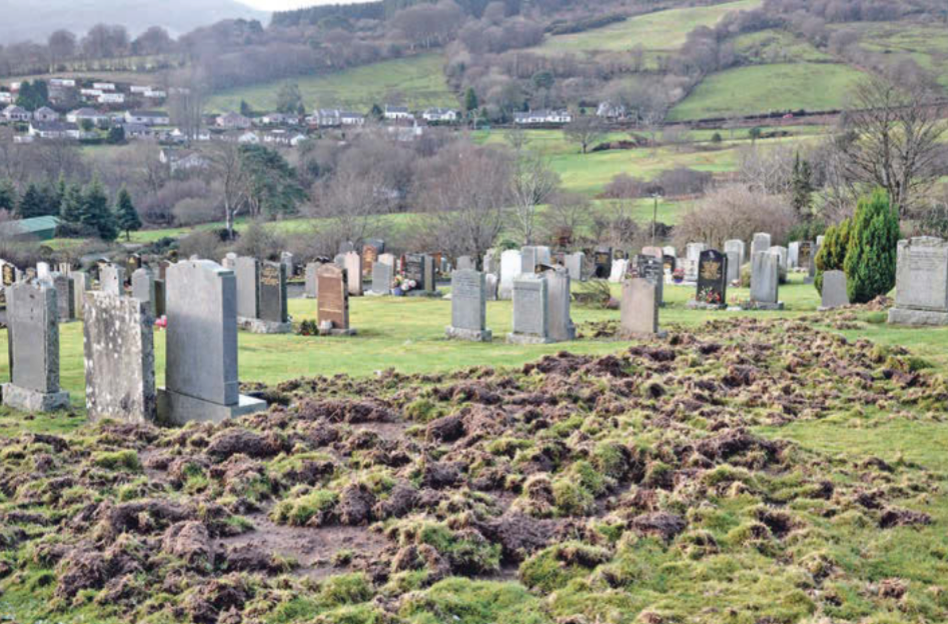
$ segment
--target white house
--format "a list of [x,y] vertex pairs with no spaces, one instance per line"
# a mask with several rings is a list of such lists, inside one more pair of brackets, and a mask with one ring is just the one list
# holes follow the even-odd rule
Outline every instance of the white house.
[[98,82],[93,82],[93,88],[98,90],[105,91],[115,91],[116,87],[114,83]]
[[33,119],[37,121],[48,122],[59,120],[59,114],[55,111],[48,107],[44,106],[33,112]]
[[539,110],[520,113],[514,113],[514,123],[521,125],[554,124],[566,124],[572,122],[572,116],[570,112],[566,110]]
[[131,85],[129,88],[130,93],[137,94],[143,94],[147,92],[152,90],[152,86]]
[[259,144],[260,140],[256,133],[248,131],[242,134],[237,138],[237,142],[243,144]]
[[29,129],[29,135],[43,139],[61,139],[68,138],[77,140],[81,137],[81,133],[77,125],[73,123],[56,121],[31,121]]
[[457,111],[444,108],[429,108],[423,112],[422,116],[425,121],[432,122],[453,123],[457,121],[459,117]]
[[337,109],[319,109],[311,118],[316,125],[320,127],[337,127],[342,125],[341,112]]
[[32,118],[32,114],[24,108],[14,105],[10,105],[5,108],[2,114],[3,118],[9,121],[28,121]]
[[143,124],[133,123],[124,123],[122,125],[126,139],[149,139],[154,137],[154,132],[150,127]]
[[414,119],[408,108],[404,106],[395,106],[385,105],[384,117],[389,120],[401,120]]
[[85,89],[80,89],[80,93],[83,97],[90,98],[98,98],[104,94],[104,91],[97,89],[89,89],[83,88]]
[[148,126],[165,125],[170,124],[170,118],[168,114],[160,111],[126,111],[124,117],[126,123],[146,125]]
[[261,123],[265,125],[295,125],[299,123],[299,117],[295,115],[289,115],[281,113],[269,113],[260,118]]
[[71,111],[66,116],[66,121],[73,123],[79,124],[84,121],[88,120],[97,125],[107,122],[109,120],[109,116],[99,112],[92,108],[85,107]]
[[365,116],[354,112],[342,112],[340,115],[340,121],[343,126],[362,126],[365,122]]
[[196,169],[206,169],[209,165],[209,161],[198,152],[181,149],[162,149],[159,154],[159,161],[163,164],[168,165],[171,173]]
[[216,126],[227,129],[247,129],[251,127],[252,123],[250,119],[244,116],[234,112],[230,112],[219,116],[215,120]]
[[103,93],[97,97],[98,103],[103,104],[125,104],[125,94],[121,93]]
[[163,90],[150,90],[143,93],[145,99],[164,99],[167,97],[167,93]]
[[11,104],[13,101],[13,94],[9,92],[5,91],[0,91],[0,104]]
[[597,109],[597,116],[601,118],[610,119],[620,119],[627,116],[627,108],[623,105],[615,105],[607,101],[605,101],[600,103]]
[[76,86],[76,82],[74,79],[52,78],[49,81],[49,85],[52,87],[64,87],[73,88]]

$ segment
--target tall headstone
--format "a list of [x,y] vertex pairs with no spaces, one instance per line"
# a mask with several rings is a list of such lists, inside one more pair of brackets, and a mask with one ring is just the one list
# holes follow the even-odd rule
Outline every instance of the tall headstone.
[[739,239],[732,239],[724,242],[724,248],[725,254],[729,254],[729,252],[733,252],[737,253],[737,271],[739,272],[741,266],[745,263],[746,251],[746,247],[744,241]]
[[287,277],[293,277],[296,271],[294,254],[285,250],[284,252],[281,252],[280,258],[280,262],[285,266],[286,272]]
[[613,261],[609,276],[609,283],[620,283],[625,279],[628,269],[629,261],[626,259],[617,259]]
[[143,301],[135,297],[123,297],[101,292],[85,292],[84,357],[87,414],[92,421],[107,418],[130,422],[154,422],[157,415],[157,398],[152,314]]
[[59,344],[57,291],[49,281],[42,281],[16,283],[7,289],[7,316],[11,382],[2,386],[3,404],[19,410],[44,412],[69,407],[69,395],[59,388]]
[[794,241],[789,243],[787,247],[788,253],[788,258],[787,263],[789,269],[795,269],[801,266],[799,262],[800,248],[800,241]]
[[155,304],[155,312],[156,318],[160,318],[166,315],[166,296],[165,281],[160,279],[154,280]]
[[630,278],[623,282],[620,317],[620,337],[657,334],[658,330],[659,312],[659,302],[655,285],[644,278]]
[[483,269],[485,273],[493,274],[498,277],[500,273],[500,256],[495,249],[491,248],[485,254],[483,258]]
[[142,302],[143,309],[154,318],[157,316],[155,285],[154,275],[150,269],[143,267],[136,270],[132,275],[132,297]]
[[349,324],[349,299],[348,282],[345,270],[334,265],[324,265],[318,270],[319,290],[320,295],[317,306],[317,315],[320,334],[354,334]]
[[486,273],[485,276],[486,298],[491,301],[496,301],[498,297],[499,276],[491,273]]
[[167,312],[165,389],[158,391],[158,416],[164,423],[183,424],[192,421],[220,421],[232,417],[266,409],[266,402],[239,394],[237,335],[237,292],[235,275],[211,260],[181,261],[168,268],[166,283],[166,304]]
[[498,298],[502,300],[510,300],[512,296],[514,280],[521,274],[522,262],[520,250],[506,250],[501,253],[500,276]]
[[807,276],[804,282],[811,283],[816,274],[814,242],[806,241],[800,241],[798,248],[798,267],[807,271]]
[[107,263],[100,268],[100,287],[101,291],[119,296],[124,296],[125,292],[125,268]]
[[492,338],[492,331],[486,328],[486,309],[487,291],[485,274],[471,269],[460,269],[453,272],[451,280],[451,293],[452,321],[450,326],[446,328],[446,334],[449,339],[455,339],[479,342],[490,342]]
[[235,279],[236,283],[237,311],[237,317],[241,319],[256,319],[259,315],[259,263],[254,257],[239,257],[236,261]]
[[67,275],[57,272],[49,274],[57,293],[58,319],[60,323],[67,323],[76,320],[75,303],[75,284]]
[[725,252],[727,259],[727,279],[728,283],[734,283],[739,281],[742,264],[739,252],[734,250]]
[[722,307],[726,306],[727,284],[727,269],[728,261],[727,256],[716,250],[704,250],[700,255],[699,264],[696,301],[701,304]]
[[367,243],[363,246],[362,253],[362,267],[363,275],[371,275],[374,263],[378,261],[379,250],[376,246]]
[[821,310],[828,310],[844,306],[849,305],[849,301],[847,289],[847,279],[845,273],[839,270],[832,270],[823,273],[823,277],[821,297]]
[[371,293],[378,295],[388,295],[391,291],[392,284],[394,276],[394,267],[388,264],[380,262],[374,262],[372,269],[372,282]]
[[564,264],[570,276],[571,280],[578,282],[585,281],[584,269],[585,259],[585,254],[582,252],[576,252],[565,256]]
[[772,245],[771,240],[771,235],[768,233],[755,233],[752,239],[751,248],[751,261],[756,254],[756,253],[769,251]]
[[642,277],[646,279],[656,287],[656,296],[661,306],[663,302],[664,274],[665,269],[663,258],[643,254],[636,257],[636,268],[635,273],[637,277]]
[[431,255],[425,254],[423,264],[424,275],[423,280],[421,283],[425,292],[431,293],[436,291],[436,275],[435,271],[437,266],[436,257]]
[[49,277],[51,272],[50,265],[45,262],[38,262],[36,266],[36,277],[40,279],[45,279]]
[[677,264],[677,268],[682,270],[684,282],[691,284],[695,284],[698,279],[698,274],[699,260],[694,260],[686,257],[678,259]]
[[317,272],[322,263],[312,262],[306,265],[305,272],[304,297],[314,299],[318,297],[318,287]]
[[516,344],[541,344],[551,342],[549,331],[549,316],[548,285],[547,280],[543,277],[535,275],[522,275],[515,279],[513,285],[513,330],[507,337],[508,342]]
[[779,258],[779,266],[781,278],[785,278],[789,268],[788,258],[789,254],[787,248],[782,246],[772,246],[769,251]]
[[84,307],[85,293],[91,289],[91,280],[89,274],[81,271],[73,271],[68,275],[73,282],[74,311],[77,318],[83,318],[84,312]]
[[287,265],[281,262],[263,262],[258,265],[258,280],[257,291],[258,313],[256,318],[244,317],[238,314],[238,324],[241,328],[257,334],[277,334],[290,333],[292,329],[288,313],[287,296]]
[[757,309],[782,309],[783,305],[778,299],[779,281],[779,266],[780,260],[777,254],[768,251],[756,253],[752,259],[750,298],[750,307]]
[[707,249],[707,245],[704,243],[688,243],[686,247],[686,258],[693,261],[698,262],[700,258],[700,254]]
[[898,244],[897,261],[895,306],[889,310],[888,322],[893,324],[916,325],[948,325],[948,241],[935,237],[915,237],[909,240],[900,240]]
[[347,273],[347,285],[350,296],[363,296],[362,266],[362,261],[360,255],[356,252],[352,251],[345,254],[344,262]]
[[555,342],[575,340],[576,335],[576,329],[571,317],[571,281],[568,273],[562,267],[543,272],[543,276],[547,283],[548,313],[549,319],[548,328],[550,340]]
[[533,246],[525,246],[521,248],[521,268],[520,273],[523,275],[527,275],[532,274],[536,271],[536,267],[538,263],[538,255],[537,248]]

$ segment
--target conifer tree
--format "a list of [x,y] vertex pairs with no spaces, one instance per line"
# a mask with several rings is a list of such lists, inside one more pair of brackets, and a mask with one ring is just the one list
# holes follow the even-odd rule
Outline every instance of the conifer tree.
[[0,183],[0,210],[4,210],[10,213],[15,213],[17,208],[17,193],[15,188],[10,180],[2,180]]
[[852,303],[866,303],[878,296],[887,294],[895,285],[897,252],[899,233],[899,214],[894,210],[884,189],[879,188],[869,197],[863,197],[859,202],[852,223],[847,254],[844,262],[849,298]]
[[70,184],[65,191],[62,202],[60,206],[60,217],[62,221],[70,223],[81,223],[83,215],[83,195],[82,188],[77,184]]
[[818,292],[822,293],[823,274],[827,271],[844,269],[844,263],[848,250],[851,225],[851,220],[847,218],[837,225],[829,227],[825,233],[823,243],[820,247],[814,260],[817,271],[813,282]]
[[44,200],[43,193],[35,183],[30,183],[20,200],[17,212],[17,216],[22,219],[35,218],[33,217],[43,216],[44,212]]
[[126,232],[126,241],[130,240],[130,232],[139,230],[142,226],[142,222],[136,209],[133,204],[131,197],[127,189],[123,186],[119,193],[116,204],[115,213],[118,230]]
[[107,195],[99,179],[95,177],[89,185],[84,189],[83,196],[81,222],[97,231],[101,239],[110,242],[115,240],[118,235],[115,216],[110,209]]

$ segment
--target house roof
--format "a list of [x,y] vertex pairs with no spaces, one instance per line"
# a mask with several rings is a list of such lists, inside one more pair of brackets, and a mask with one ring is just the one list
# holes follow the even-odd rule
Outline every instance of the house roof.
[[0,236],[36,235],[39,236],[46,234],[54,233],[60,222],[60,218],[53,216],[44,216],[20,220],[10,221],[0,224]]
[[27,111],[23,108],[19,106],[11,104],[5,108],[3,112],[7,114],[20,113],[26,113]]
[[129,116],[140,117],[168,118],[169,114],[159,111],[153,111],[144,110],[140,111],[128,111]]
[[386,105],[385,112],[401,113],[405,113],[409,112],[408,107],[406,106],[394,106]]
[[108,116],[100,112],[93,108],[88,107],[84,107],[72,111],[68,114],[71,116],[82,117],[105,117]]
[[43,106],[35,111],[34,114],[40,114],[47,115],[49,114],[58,115],[58,113],[49,107]]
[[40,132],[62,132],[79,129],[77,125],[71,122],[51,121],[32,121],[30,126]]

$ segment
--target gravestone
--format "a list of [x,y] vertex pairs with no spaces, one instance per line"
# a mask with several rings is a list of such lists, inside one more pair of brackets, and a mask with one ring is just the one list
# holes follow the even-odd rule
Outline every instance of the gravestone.
[[338,255],[343,255],[350,252],[355,251],[355,246],[353,242],[349,241],[339,242],[338,251]]
[[132,274],[132,297],[142,302],[143,309],[154,318],[157,318],[155,282],[152,271],[146,267],[142,267]]
[[613,261],[611,270],[609,274],[609,283],[620,283],[625,279],[628,269],[629,261],[625,259],[617,259]]
[[167,424],[183,424],[193,421],[221,421],[225,419],[266,409],[266,402],[239,394],[237,334],[237,291],[235,274],[212,261],[198,260],[177,263],[168,269],[166,283],[166,303],[168,322],[166,333],[166,388],[158,391],[158,419]]
[[394,255],[389,253],[384,253],[379,256],[379,262],[392,266],[394,270],[396,266],[396,260]]
[[85,296],[84,359],[87,414],[92,421],[108,418],[129,422],[154,422],[157,415],[157,393],[155,379],[155,361],[153,331],[153,314],[138,297],[123,297],[101,292],[86,292]]
[[404,266],[405,277],[416,283],[415,290],[424,290],[426,265],[425,255],[421,254],[406,254]]
[[647,246],[642,249],[641,255],[646,256],[650,256],[659,259],[659,260],[663,259],[664,255],[663,249],[661,247],[653,246]]
[[451,280],[451,295],[452,317],[451,325],[446,328],[446,336],[450,339],[464,340],[478,342],[492,342],[492,331],[486,328],[486,309],[487,291],[485,274],[471,269],[460,269],[453,272]]
[[822,246],[824,241],[825,237],[824,235],[820,235],[816,237],[816,246],[818,247]]
[[677,264],[677,268],[682,270],[683,274],[683,281],[689,284],[696,284],[698,277],[698,273],[699,261],[690,259],[686,257],[678,259]]
[[663,258],[643,254],[636,257],[636,266],[635,275],[646,279],[656,287],[656,295],[659,305],[663,305],[664,270],[665,270]]
[[780,259],[777,254],[767,251],[756,253],[752,259],[751,283],[749,308],[754,309],[774,310],[783,309],[783,305],[778,299],[779,283],[779,267]]
[[166,315],[166,296],[165,281],[160,279],[154,280],[155,296],[155,312],[156,318],[160,318]]
[[788,251],[786,247],[780,246],[772,246],[769,252],[778,257],[779,261],[778,268],[779,266],[779,276],[781,281],[785,281],[788,273]]
[[666,256],[671,256],[677,258],[676,248],[672,246],[667,246],[663,247],[663,255]]
[[483,269],[485,273],[492,274],[499,276],[500,272],[500,256],[495,249],[491,248],[485,254],[483,258]]
[[571,280],[578,282],[585,281],[584,269],[585,259],[585,254],[582,252],[577,252],[566,255],[564,259],[564,265],[569,273]]
[[431,255],[423,255],[424,260],[423,263],[424,276],[422,282],[420,283],[425,293],[432,293],[436,291],[435,271],[436,263],[436,257]]
[[795,269],[800,267],[799,260],[799,253],[800,241],[789,242],[787,247],[788,253],[788,259],[787,261],[789,269]]
[[644,278],[630,278],[623,282],[620,317],[620,337],[627,337],[656,334],[658,332],[659,302],[655,285]]
[[823,273],[823,277],[820,310],[828,310],[844,306],[849,305],[849,301],[847,289],[847,279],[845,273],[839,270],[832,270]]
[[2,266],[2,283],[4,287],[10,286],[18,281],[18,271],[13,264],[3,261]]
[[700,256],[699,262],[696,303],[715,307],[726,307],[727,282],[727,256],[716,250],[704,250]]
[[700,254],[707,249],[707,245],[704,243],[688,243],[686,246],[686,258],[693,261],[698,262],[700,258]]
[[318,287],[317,272],[322,263],[312,262],[306,265],[305,272],[304,298],[310,298],[314,299],[318,297]]
[[502,300],[510,300],[512,296],[514,280],[521,274],[521,252],[518,250],[507,250],[502,252],[501,257],[499,287],[498,298]]
[[663,268],[666,273],[672,273],[676,270],[677,266],[677,260],[675,256],[667,254],[663,256]]
[[351,335],[355,333],[349,326],[349,290],[348,292],[346,270],[333,265],[324,265],[318,270],[319,290],[320,294],[317,305],[317,316],[320,333],[326,335]]
[[91,289],[91,280],[89,274],[81,271],[74,271],[69,274],[70,279],[73,281],[74,311],[77,318],[84,318],[84,309],[85,293]]
[[486,298],[491,301],[496,301],[498,298],[498,293],[499,279],[497,275],[489,273],[485,274],[486,292]]
[[40,279],[45,279],[49,277],[51,270],[49,264],[45,262],[38,262],[36,266],[36,277]]
[[237,303],[237,319],[256,319],[259,315],[259,263],[254,257],[242,257],[237,258],[235,274]]
[[166,273],[168,268],[172,263],[168,261],[161,261],[158,265],[158,270],[157,279],[163,281],[166,279]]
[[612,248],[599,248],[595,251],[594,258],[594,277],[597,279],[607,279],[611,273],[613,261]]
[[347,281],[348,291],[350,296],[363,296],[362,261],[360,255],[353,251],[345,254],[344,261],[348,283]]
[[236,253],[231,252],[227,254],[223,259],[221,265],[226,269],[231,270],[235,270],[236,266],[236,261],[238,257]]
[[285,251],[281,253],[280,258],[280,262],[285,266],[286,270],[286,276],[291,277],[295,276],[295,262],[294,255],[290,252]]
[[752,239],[750,255],[751,261],[756,254],[756,253],[769,251],[772,245],[770,233],[755,233]]
[[811,283],[816,274],[814,243],[807,241],[800,241],[798,247],[798,267],[807,271],[807,276],[804,283]]
[[576,329],[571,317],[571,281],[568,273],[562,268],[547,271],[542,274],[547,283],[548,315],[548,331],[551,342],[571,341],[575,339]]
[[549,333],[549,316],[548,283],[544,277],[535,275],[521,275],[513,281],[513,330],[507,337],[507,342],[515,344],[544,344],[551,341]]
[[9,359],[11,372],[11,382],[2,385],[2,396],[3,404],[19,410],[45,412],[69,407],[69,395],[59,388],[59,343],[57,290],[47,280],[13,284],[7,290],[7,314]]
[[73,322],[76,318],[75,305],[75,286],[72,280],[65,274],[54,272],[49,275],[57,292],[58,322],[63,323]]
[[126,262],[127,275],[131,275],[142,266],[142,262],[140,254],[134,254],[129,256]]
[[537,248],[533,246],[525,246],[521,248],[521,275],[527,275],[535,273],[538,262],[538,255]]
[[725,252],[727,259],[727,281],[732,284],[740,281],[740,274],[742,265],[741,261],[741,257],[738,251],[733,250]]
[[476,270],[475,264],[473,260],[470,256],[461,256],[457,258],[456,265],[456,270]]
[[116,265],[108,264],[100,267],[100,290],[107,293],[119,296],[124,296],[125,292],[124,283],[125,285],[125,269]]
[[362,269],[363,275],[371,275],[374,263],[378,261],[379,250],[374,245],[368,244],[364,244],[362,252]]
[[[739,275],[740,268],[745,263],[746,247],[743,240],[736,239],[732,239],[724,242],[724,248],[725,254],[728,255],[730,251],[737,253],[737,270]],[[729,264],[729,269],[732,270],[734,269]]]
[[549,246],[536,246],[536,255],[537,265],[552,266],[553,264],[552,251]]
[[915,325],[948,325],[948,241],[935,237],[915,237],[908,240],[900,240],[898,245],[895,306],[889,310],[888,322],[892,324]]
[[390,294],[394,275],[394,267],[390,265],[380,262],[375,262],[372,269],[372,284],[371,293],[378,295],[386,295]]
[[292,332],[292,325],[289,318],[287,306],[287,271],[286,264],[279,262],[264,262],[259,264],[257,293],[258,307],[258,313],[256,318],[249,318],[238,315],[238,324],[240,328],[258,334],[283,334]]

